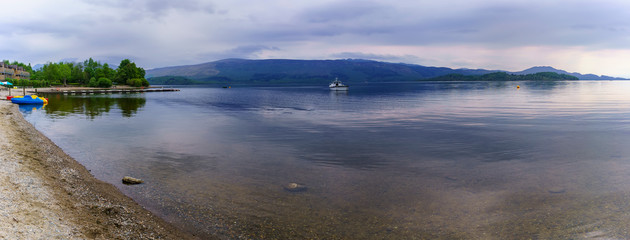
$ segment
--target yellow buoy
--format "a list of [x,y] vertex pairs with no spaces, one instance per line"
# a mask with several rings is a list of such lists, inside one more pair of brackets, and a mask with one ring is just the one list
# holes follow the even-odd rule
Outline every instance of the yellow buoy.
[[517,85],[517,89],[520,89],[520,87],[521,86]]

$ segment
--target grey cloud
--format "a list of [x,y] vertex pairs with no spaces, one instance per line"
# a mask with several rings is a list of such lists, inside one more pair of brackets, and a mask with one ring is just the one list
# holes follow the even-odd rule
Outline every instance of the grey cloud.
[[[129,59],[134,62],[139,61],[146,62],[146,59],[143,59],[135,56],[129,55],[101,55],[103,56],[98,56],[92,57],[96,60],[99,61],[104,64],[105,63],[107,63],[110,67],[115,68],[120,64],[123,59]],[[143,66],[138,66],[141,67],[146,68]]]
[[63,62],[70,63],[78,62],[80,60],[77,58],[66,58],[59,60],[59,62]]
[[177,11],[194,12],[202,11],[208,13],[215,13],[214,5],[206,1],[198,0],[118,0],[82,0],[87,3],[98,6],[105,6],[124,10],[125,14],[125,19],[140,19],[145,17],[148,15],[154,18],[159,18],[163,17],[165,13],[171,10]]
[[318,36],[327,37],[345,35],[350,34],[354,35],[367,36],[378,34],[387,34],[392,33],[393,27],[396,22],[395,17],[396,13],[395,8],[389,5],[370,1],[339,1],[313,8],[306,9],[294,16],[295,25],[298,34],[302,34],[305,39]]
[[270,47],[262,45],[249,45],[247,46],[240,46],[235,48],[228,51],[228,53],[236,55],[243,56],[255,54],[260,52],[264,50],[280,50],[279,48],[275,47]]
[[[430,22],[419,23],[415,26],[408,26],[411,28],[416,27],[416,35],[408,29],[402,31],[402,36],[407,35],[409,39],[413,39],[420,43],[435,44],[451,43],[480,44],[499,47],[538,45],[560,45],[567,46],[602,44],[612,46],[620,44],[617,37],[628,36],[627,27],[630,23],[630,18],[625,18],[627,7],[619,6],[615,2],[608,4],[596,4],[581,2],[570,4],[566,2],[550,1],[551,2],[529,3],[507,3],[484,6],[456,15],[445,14],[443,17]],[[591,26],[591,28],[574,28],[577,26]],[[626,30],[614,32],[609,29]]]
[[[371,44],[412,45],[474,44],[489,47],[506,47],[540,45],[566,45],[570,46],[587,45],[626,47],[629,35],[630,18],[626,18],[628,7],[626,3],[611,1],[594,4],[590,2],[544,1],[489,2],[461,7],[454,5],[447,8],[445,4],[438,6],[420,2],[410,6],[380,4],[368,1],[339,1],[334,3],[303,10],[281,24],[273,22],[248,32],[248,39],[277,42],[289,41],[324,41],[344,43]],[[426,12],[437,12],[425,17]]]
[[63,38],[63,37],[74,36],[80,33],[82,28],[88,28],[95,23],[94,19],[84,14],[75,15],[63,18],[59,18],[55,21],[51,21],[47,19],[40,20],[38,19],[26,19],[13,24],[4,25],[4,30],[12,34],[20,34],[18,35],[27,34],[48,34]]
[[82,0],[83,2],[92,5],[101,6],[118,7],[116,8],[129,7],[132,2],[133,1],[115,0]]
[[359,59],[374,60],[392,62],[418,62],[421,60],[419,57],[411,55],[399,55],[379,54],[375,54],[356,52],[342,52],[340,53],[332,54],[331,57],[336,58],[344,58]]
[[378,17],[389,10],[392,9],[386,5],[369,1],[339,1],[333,3],[321,6],[317,8],[308,9],[299,14],[299,18],[308,22],[315,23],[338,23],[375,17]]
[[145,3],[147,8],[152,12],[157,13],[163,13],[163,12],[171,9],[194,12],[195,11],[204,11],[210,13],[214,13],[214,8],[209,4],[205,4],[201,1],[197,0],[192,0],[184,1],[180,0],[176,1],[170,0],[150,0]]
[[220,52],[214,52],[199,54],[197,58],[201,59],[203,61],[207,61],[218,60],[228,58],[239,58],[252,59],[258,58],[259,54],[263,51],[268,50],[277,51],[281,50],[277,47],[272,47],[261,45],[246,45],[244,46],[239,46],[235,48]]
[[[6,17],[3,30],[0,35],[4,43],[13,45],[11,49],[0,47],[3,54],[9,58],[19,57],[52,60],[70,56],[103,58],[110,53],[119,62],[122,55],[139,56],[138,61],[148,67],[166,66],[172,63],[204,61],[231,57],[248,58],[264,57],[263,52],[275,51],[272,56],[322,58],[328,57],[351,58],[363,58],[387,61],[422,62],[427,64],[451,62],[455,59],[414,59],[414,56],[371,54],[368,46],[376,46],[380,49],[406,47],[449,49],[450,45],[462,49],[482,49],[500,57],[502,49],[517,48],[527,46],[584,49],[628,49],[630,36],[630,2],[617,0],[585,1],[559,0],[555,1],[533,0],[481,0],[477,1],[455,0],[434,1],[422,0],[379,1],[375,0],[345,0],[313,2],[295,1],[288,5],[282,1],[251,2],[251,6],[243,6],[243,1],[188,0],[179,1],[153,0],[74,0],[79,2],[63,3],[57,8],[36,9],[31,15]],[[19,49],[36,49],[32,52],[24,51],[13,53],[15,46]],[[338,48],[356,46],[345,52]],[[331,49],[340,53],[330,55]],[[314,45],[321,49],[312,49]]]
[[[276,17],[264,19],[254,18],[247,22],[227,22],[227,24],[237,24],[238,31],[226,31],[224,35],[231,35],[238,40],[278,43],[300,41],[318,41],[328,38],[345,35],[354,35],[367,36],[385,34],[393,34],[391,26],[392,19],[395,18],[395,9],[387,5],[370,1],[338,1],[331,3],[326,3],[319,6],[299,9],[294,12],[287,12]],[[354,39],[351,41],[360,41],[364,39]]]

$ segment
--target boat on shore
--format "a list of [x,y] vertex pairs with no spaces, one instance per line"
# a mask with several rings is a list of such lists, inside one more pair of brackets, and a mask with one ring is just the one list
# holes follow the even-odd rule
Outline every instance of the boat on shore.
[[329,86],[330,90],[339,91],[347,91],[349,87],[349,86],[344,84],[336,78],[335,79],[331,84],[330,82]]
[[35,95],[27,95],[23,96],[14,96],[11,98],[10,99],[12,103],[19,104],[47,104],[48,102],[49,101],[45,98],[39,97]]

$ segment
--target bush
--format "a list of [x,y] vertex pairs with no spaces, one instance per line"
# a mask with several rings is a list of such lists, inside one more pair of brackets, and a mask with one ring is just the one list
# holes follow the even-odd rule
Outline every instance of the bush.
[[88,84],[88,87],[98,87],[98,82],[95,77],[93,77],[89,80]]
[[98,80],[98,86],[104,88],[110,88],[112,85],[112,81],[110,79],[106,78],[103,77]]
[[50,82],[45,80],[39,80],[15,79],[7,79],[5,80],[13,84],[13,86],[23,86],[42,87],[46,87],[50,86]]
[[31,80],[30,83],[30,85],[36,88],[39,87],[46,87],[50,86],[50,83],[48,81],[44,80]]
[[141,87],[143,86],[142,79],[136,78],[132,79],[128,79],[127,81],[127,85],[135,87]]

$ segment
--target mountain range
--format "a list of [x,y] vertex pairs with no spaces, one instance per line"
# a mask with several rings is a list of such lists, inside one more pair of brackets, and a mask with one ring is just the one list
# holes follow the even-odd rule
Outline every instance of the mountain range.
[[443,67],[430,67],[412,64],[383,62],[357,59],[321,60],[298,60],[276,59],[257,60],[237,59],[226,59],[217,61],[193,65],[168,67],[146,70],[146,76],[151,84],[177,83],[183,81],[187,83],[229,83],[234,84],[243,83],[254,84],[277,83],[307,83],[319,84],[328,82],[336,78],[348,83],[357,82],[384,82],[424,80],[449,74],[480,75],[497,72],[505,72],[511,74],[522,75],[543,72],[551,72],[570,75],[582,80],[623,80],[625,79],[608,76],[589,74],[572,73],[547,66],[534,67],[518,72],[513,72],[498,70],[472,69],[455,69]]

